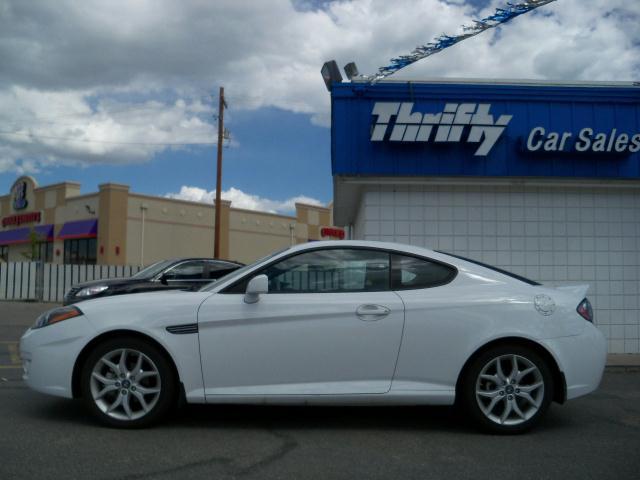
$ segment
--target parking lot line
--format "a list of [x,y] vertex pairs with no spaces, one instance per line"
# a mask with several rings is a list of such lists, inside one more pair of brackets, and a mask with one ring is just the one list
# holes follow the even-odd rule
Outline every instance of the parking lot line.
[[21,369],[22,367],[20,358],[19,353],[18,342],[14,341],[0,341],[0,345],[6,345],[7,350],[9,355],[10,364],[0,364],[0,369]]
[[18,344],[14,342],[13,344],[8,344],[7,348],[9,352],[10,360],[12,365],[17,365],[21,364],[21,362],[18,350]]

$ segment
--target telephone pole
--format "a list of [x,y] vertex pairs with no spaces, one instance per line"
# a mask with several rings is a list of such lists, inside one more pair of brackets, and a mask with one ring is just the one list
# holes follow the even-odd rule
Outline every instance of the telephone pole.
[[215,210],[214,244],[214,258],[220,258],[220,234],[221,200],[221,194],[222,188],[221,184],[222,172],[222,154],[224,131],[224,108],[226,108],[226,104],[224,98],[224,87],[220,87],[219,94],[218,134],[217,149],[217,172],[216,187]]

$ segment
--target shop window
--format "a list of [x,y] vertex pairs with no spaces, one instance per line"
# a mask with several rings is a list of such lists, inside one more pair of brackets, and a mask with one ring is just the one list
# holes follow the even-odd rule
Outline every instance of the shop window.
[[64,264],[96,264],[97,243],[95,238],[89,238],[87,239],[70,239],[64,241]]
[[8,246],[6,245],[1,245],[0,248],[0,261],[3,262],[8,262]]
[[42,261],[46,263],[48,262],[52,262],[53,258],[53,242],[38,242],[34,251],[35,255],[32,260],[37,261]]

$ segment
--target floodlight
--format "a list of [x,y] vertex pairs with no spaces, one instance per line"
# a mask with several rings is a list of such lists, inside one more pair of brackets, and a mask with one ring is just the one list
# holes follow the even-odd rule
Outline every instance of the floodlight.
[[321,73],[328,91],[331,91],[331,87],[333,83],[338,83],[342,82],[342,76],[335,60],[331,60],[324,63],[324,64],[321,70]]
[[353,80],[354,78],[359,76],[359,72],[357,67],[355,63],[351,62],[344,66],[344,70],[346,75],[349,80]]

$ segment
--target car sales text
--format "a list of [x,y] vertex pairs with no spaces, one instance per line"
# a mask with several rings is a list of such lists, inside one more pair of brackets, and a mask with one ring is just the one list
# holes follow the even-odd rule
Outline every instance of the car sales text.
[[530,132],[527,140],[526,147],[528,151],[546,151],[550,152],[561,151],[593,152],[610,152],[625,153],[623,152],[635,153],[640,150],[640,132],[633,135],[625,133],[618,134],[615,128],[608,133],[602,132],[595,133],[593,129],[588,127],[581,129],[574,140],[572,132],[555,132],[551,131],[547,133],[544,127],[535,127]]

